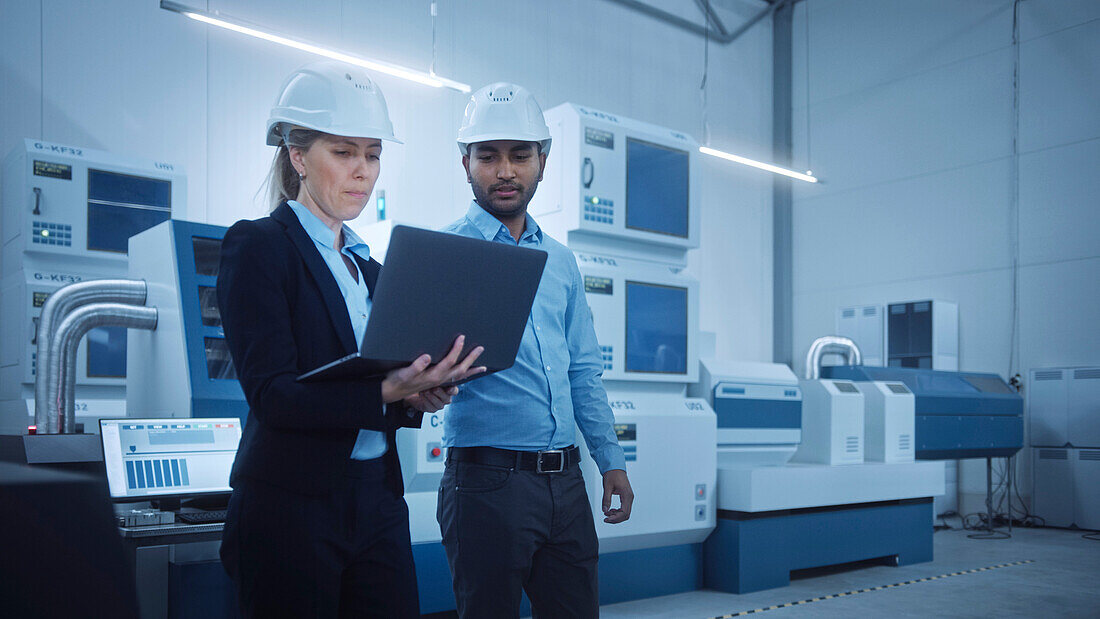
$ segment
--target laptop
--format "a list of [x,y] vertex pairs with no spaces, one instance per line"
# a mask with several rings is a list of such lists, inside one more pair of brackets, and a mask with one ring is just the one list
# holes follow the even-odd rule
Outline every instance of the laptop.
[[473,376],[469,381],[513,366],[547,258],[547,252],[407,226],[394,226],[383,267],[375,288],[369,320],[358,352],[332,362],[298,377],[298,381],[318,381],[382,375],[393,369],[406,366],[426,352],[436,363],[446,355],[459,335],[467,336],[462,355],[480,345],[485,351],[474,364],[488,368],[486,372]]
[[112,500],[116,502],[133,502],[201,497],[205,495],[228,495],[232,490],[229,484],[230,473],[244,426],[239,418],[178,418],[156,419],[125,418],[121,419],[100,419],[99,426],[109,491]]

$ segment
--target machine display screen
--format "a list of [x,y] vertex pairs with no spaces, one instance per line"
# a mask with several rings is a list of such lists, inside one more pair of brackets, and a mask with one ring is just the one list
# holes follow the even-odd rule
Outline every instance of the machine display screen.
[[197,419],[104,419],[99,422],[109,489],[112,498],[139,500],[158,497],[230,492],[229,476],[241,436],[242,424],[238,418]]
[[86,337],[87,355],[87,376],[94,378],[124,378],[126,374],[127,332],[126,327],[101,327],[89,331]]
[[88,169],[88,224],[87,249],[120,253],[128,253],[128,241],[130,237],[169,219],[171,215],[171,181]]
[[645,231],[683,238],[687,238],[689,233],[689,152],[627,137],[626,228]]
[[201,319],[203,326],[218,327],[222,326],[219,307],[217,301],[216,292],[216,288],[208,286],[198,286],[200,305]]
[[205,354],[209,379],[221,379],[236,380],[237,376],[232,361],[226,340],[222,338],[205,337],[204,342]]
[[626,281],[626,340],[625,369],[629,372],[687,374],[688,340],[688,288]]
[[195,267],[197,275],[217,277],[219,272],[220,256],[222,241],[219,239],[197,237],[192,237],[192,241],[195,260]]

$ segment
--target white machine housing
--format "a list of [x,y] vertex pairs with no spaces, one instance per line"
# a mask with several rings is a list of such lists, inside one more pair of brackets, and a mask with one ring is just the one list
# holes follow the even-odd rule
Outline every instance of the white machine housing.
[[[186,178],[180,165],[26,138],[4,161],[0,237],[3,243],[0,294],[0,398],[0,430],[24,432],[33,419],[37,324],[45,298],[62,286],[86,280],[127,277],[127,237],[169,218],[173,210],[186,205]],[[125,415],[125,328],[91,330],[77,351],[76,415],[90,432],[98,418]]]
[[602,553],[703,542],[714,528],[716,515],[716,454],[714,448],[717,432],[715,415],[705,400],[668,394],[609,391],[608,398],[615,415],[615,430],[626,457],[626,470],[637,499],[630,520],[613,526],[602,521],[602,478],[578,430],[577,441],[582,453],[582,469],[593,512]]
[[[620,255],[616,248],[628,249],[642,243],[665,259],[662,248],[668,248],[667,259],[678,262],[684,260],[684,250],[699,246],[700,190],[697,173],[698,144],[691,137],[681,132],[566,102],[545,112],[553,141],[543,179],[528,209],[539,224],[555,238],[573,248],[586,248]],[[646,182],[659,177],[662,184],[656,191],[665,191],[668,195],[646,202],[655,192]]]
[[[698,377],[698,282],[678,266],[582,252],[575,253],[604,361],[604,380],[622,380],[665,383],[695,383]],[[643,295],[640,301],[631,302],[631,294]]]
[[874,381],[854,383],[864,396],[864,421],[865,429],[864,453],[866,461],[893,463],[915,461],[915,397],[904,383]]
[[802,417],[802,441],[793,457],[792,462],[825,464],[829,465],[862,464],[864,460],[864,396],[852,381],[830,379],[800,380],[803,400]]
[[846,306],[837,308],[835,326],[837,335],[848,337],[856,343],[860,350],[863,365],[879,367],[885,366],[884,343],[885,326],[883,319],[883,305],[863,305],[861,306]]
[[718,427],[717,432],[718,466],[780,466],[788,462],[795,452],[802,438],[801,419],[802,397],[798,379],[786,364],[710,359],[700,359],[700,382],[688,386],[688,395],[705,398],[716,413]]

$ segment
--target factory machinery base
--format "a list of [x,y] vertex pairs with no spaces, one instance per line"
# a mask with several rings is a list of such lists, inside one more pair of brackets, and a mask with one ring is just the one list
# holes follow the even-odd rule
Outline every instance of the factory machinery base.
[[704,544],[704,580],[706,588],[733,593],[746,593],[789,585],[791,571],[879,558],[885,558],[889,564],[902,565],[931,561],[933,557],[932,498],[917,498],[860,504],[762,512],[743,512],[719,510],[716,530]]

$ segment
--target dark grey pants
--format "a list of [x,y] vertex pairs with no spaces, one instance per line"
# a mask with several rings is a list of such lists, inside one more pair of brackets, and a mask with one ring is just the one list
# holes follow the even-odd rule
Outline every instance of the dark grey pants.
[[440,487],[437,514],[450,567],[459,616],[465,618],[503,618],[519,616],[521,589],[528,593],[534,617],[597,617],[599,612],[597,575],[598,541],[580,467],[576,466],[562,473],[546,474],[471,463],[448,461]]

